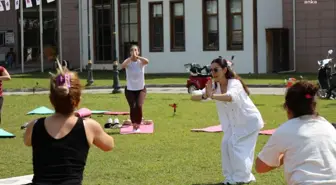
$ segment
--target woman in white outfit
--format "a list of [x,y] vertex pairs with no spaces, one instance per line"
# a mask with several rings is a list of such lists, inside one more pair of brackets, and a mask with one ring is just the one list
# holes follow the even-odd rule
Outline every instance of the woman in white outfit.
[[332,125],[324,118],[318,115],[316,111],[316,97],[319,87],[308,82],[298,82],[288,89],[285,99],[284,107],[287,113],[288,121],[282,124],[270,138],[267,143],[259,154],[256,163],[256,171],[259,173],[265,173],[283,165],[286,182],[289,185],[336,185],[336,131]]
[[247,87],[239,77],[231,70],[227,60],[221,58],[217,58],[211,62],[211,70],[214,81],[214,85],[210,80],[207,84],[206,88],[202,90],[202,94],[192,96],[192,100],[199,100],[211,98],[211,99],[216,101],[218,114],[224,135],[221,146],[222,156],[222,167],[225,178],[224,184],[235,184],[252,182],[256,180],[253,174],[251,173],[254,159],[254,153],[258,135],[261,128],[263,128],[264,124],[262,117],[257,108],[249,97],[249,91]]

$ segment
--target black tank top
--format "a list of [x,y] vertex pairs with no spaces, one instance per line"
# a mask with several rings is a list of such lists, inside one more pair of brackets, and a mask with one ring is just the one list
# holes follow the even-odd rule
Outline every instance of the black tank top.
[[89,147],[82,118],[78,118],[77,122],[71,131],[67,135],[60,139],[55,139],[49,135],[45,127],[45,118],[40,118],[35,124],[33,129],[32,136],[33,160],[33,166],[34,176],[32,181],[34,185],[82,185],[83,174],[89,149]]

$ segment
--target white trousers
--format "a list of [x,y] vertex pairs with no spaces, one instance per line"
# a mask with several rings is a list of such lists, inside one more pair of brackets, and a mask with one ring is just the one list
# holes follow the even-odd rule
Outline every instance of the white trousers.
[[243,137],[238,138],[234,133],[233,135],[231,125],[224,134],[222,141],[221,149],[222,155],[222,164],[223,174],[226,178],[224,183],[231,183],[244,182],[257,181],[252,173],[252,168],[254,160],[254,155],[256,143],[258,138],[259,130],[252,133]]

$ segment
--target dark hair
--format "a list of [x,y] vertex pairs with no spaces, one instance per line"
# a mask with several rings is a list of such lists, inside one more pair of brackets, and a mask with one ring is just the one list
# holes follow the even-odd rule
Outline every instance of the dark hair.
[[314,84],[307,81],[301,81],[296,83],[287,90],[285,98],[284,108],[285,108],[289,109],[292,113],[294,118],[299,117],[305,115],[317,115],[316,108],[316,98],[315,98],[318,91],[318,86]]
[[50,82],[50,93],[49,97],[50,101],[54,107],[56,113],[59,113],[64,115],[68,115],[72,114],[79,104],[81,96],[81,84],[77,74],[68,70],[65,66],[62,71],[58,71],[58,74],[52,76]]
[[[250,92],[247,86],[239,76],[239,75],[236,74],[228,65],[228,61],[225,59],[221,57],[220,57],[216,59],[214,59],[211,63],[211,64],[215,63],[219,65],[222,69],[227,68],[227,71],[225,75],[226,79],[236,79],[240,81],[245,91],[249,96],[250,94]],[[217,84],[215,84],[215,88],[217,88]]]

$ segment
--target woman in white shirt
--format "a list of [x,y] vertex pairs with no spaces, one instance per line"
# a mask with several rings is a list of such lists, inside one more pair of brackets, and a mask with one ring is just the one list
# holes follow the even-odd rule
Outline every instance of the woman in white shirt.
[[133,132],[140,132],[139,128],[142,121],[143,114],[142,113],[142,108],[146,95],[144,71],[145,66],[149,63],[148,59],[143,57],[139,56],[140,52],[139,47],[134,44],[130,49],[130,57],[125,60],[121,65],[121,69],[126,68],[126,76],[127,84],[125,88],[125,95],[129,105],[130,109],[130,115],[131,121],[133,125]]
[[254,153],[258,135],[261,128],[263,128],[264,123],[261,115],[257,108],[249,97],[249,91],[246,85],[240,80],[239,76],[234,73],[228,65],[228,61],[221,58],[217,58],[211,62],[211,71],[215,83],[213,85],[211,81],[209,81],[205,89],[203,89],[201,95],[193,95],[191,100],[199,100],[211,98],[211,99],[216,101],[218,114],[224,135],[221,146],[222,156],[222,164],[223,174],[225,178],[224,184],[248,183],[256,180],[253,174],[251,173],[254,159]]
[[286,94],[284,106],[288,117],[288,121],[282,124],[270,138],[267,143],[259,154],[256,163],[256,171],[259,173],[265,173],[283,165],[286,181],[288,185],[336,185],[336,130],[327,120],[317,114],[316,109],[316,95],[318,87],[308,82],[301,81],[289,88]]

